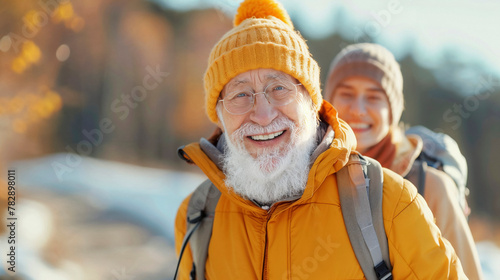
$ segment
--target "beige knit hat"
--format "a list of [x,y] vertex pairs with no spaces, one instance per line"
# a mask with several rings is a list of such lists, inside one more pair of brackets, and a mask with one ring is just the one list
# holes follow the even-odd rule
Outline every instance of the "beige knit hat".
[[210,55],[204,80],[206,107],[207,114],[212,122],[217,123],[218,119],[216,111],[217,100],[224,86],[234,77],[247,71],[260,68],[268,68],[278,70],[290,75],[298,80],[308,91],[314,104],[314,108],[318,111],[322,102],[322,97],[320,89],[319,67],[309,52],[308,47],[301,35],[295,31],[288,14],[280,4],[272,0],[246,0],[239,6],[234,22],[234,28],[224,35],[220,41],[213,48]]
[[339,53],[332,62],[330,68],[325,86],[324,96],[325,100],[332,101],[333,93],[340,82],[349,77],[354,76],[364,76],[372,79],[379,83],[387,95],[391,110],[392,124],[396,125],[399,123],[404,106],[403,87],[403,79],[399,64],[390,51],[380,45],[371,43],[361,43],[348,46]]

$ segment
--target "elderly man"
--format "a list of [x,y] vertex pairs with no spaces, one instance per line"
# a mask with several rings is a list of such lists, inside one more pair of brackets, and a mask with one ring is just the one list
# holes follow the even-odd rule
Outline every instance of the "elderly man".
[[[180,279],[188,279],[196,275],[196,279],[362,279],[366,276],[351,245],[344,221],[339,195],[337,172],[345,167],[356,147],[355,136],[347,124],[338,118],[335,109],[321,98],[318,65],[312,58],[302,37],[295,31],[288,15],[279,4],[270,0],[247,0],[242,3],[235,18],[235,26],[213,47],[205,76],[206,106],[208,116],[220,128],[211,138],[180,148],[179,153],[186,161],[198,165],[208,177],[208,188],[185,199],[178,211],[176,222],[176,249],[184,252],[180,264]],[[391,171],[383,170],[383,217],[393,277],[397,279],[466,279],[459,260],[449,242],[443,239],[424,200],[412,185]],[[203,209],[212,207],[215,211],[201,211],[195,216],[191,210],[194,206]],[[205,197],[199,201],[198,194],[203,192]],[[189,240],[193,232],[199,235]],[[198,223],[202,219],[208,223]]]

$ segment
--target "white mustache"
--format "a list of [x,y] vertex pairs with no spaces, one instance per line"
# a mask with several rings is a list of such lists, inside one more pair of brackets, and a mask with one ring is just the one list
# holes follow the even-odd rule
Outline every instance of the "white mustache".
[[241,140],[245,137],[251,135],[266,134],[270,133],[284,130],[289,129],[293,130],[295,127],[295,123],[291,120],[286,117],[282,116],[275,119],[268,125],[264,127],[254,123],[246,123],[232,133],[233,140]]

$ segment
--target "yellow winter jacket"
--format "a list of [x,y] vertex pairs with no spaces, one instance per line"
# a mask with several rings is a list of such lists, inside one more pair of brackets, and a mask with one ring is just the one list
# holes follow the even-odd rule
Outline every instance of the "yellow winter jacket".
[[[343,220],[337,187],[336,172],[346,164],[349,156],[356,146],[355,136],[346,123],[337,118],[337,112],[329,103],[324,102],[320,111],[321,120],[330,125],[334,132],[334,138],[328,149],[317,157],[310,170],[306,187],[302,196],[298,200],[274,203],[267,211],[229,191],[224,182],[224,175],[201,149],[199,143],[191,144],[184,148],[184,152],[207,176],[222,193],[216,208],[211,239],[205,269],[206,279],[366,279],[352,249]],[[394,279],[467,279],[464,274],[460,262],[448,241],[442,238],[439,230],[434,223],[432,214],[424,200],[417,192],[415,187],[390,170],[384,169],[383,212],[385,229],[387,236]],[[186,230],[186,214],[189,197],[180,206],[176,219],[176,248],[179,253]],[[182,260],[179,279],[188,279],[192,266],[192,256],[188,245]]]

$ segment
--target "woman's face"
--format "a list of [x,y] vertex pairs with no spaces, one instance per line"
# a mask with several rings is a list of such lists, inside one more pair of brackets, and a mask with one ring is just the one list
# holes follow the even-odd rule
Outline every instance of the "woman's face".
[[369,148],[375,145],[383,139],[389,132],[391,120],[390,105],[387,96],[381,86],[372,79],[360,76],[352,76],[342,81],[335,90],[330,101],[337,110],[340,118],[346,121],[352,127],[357,139],[357,149],[362,153],[366,152]]

